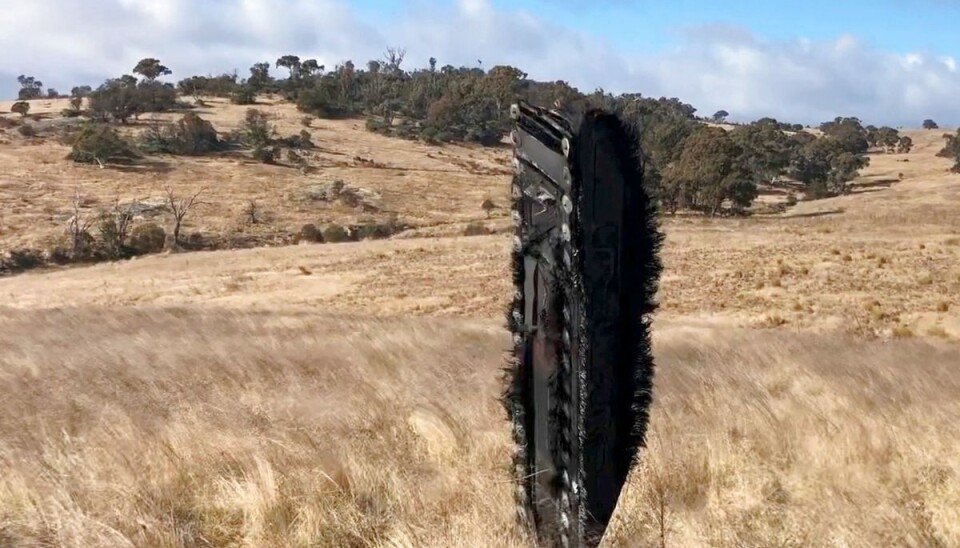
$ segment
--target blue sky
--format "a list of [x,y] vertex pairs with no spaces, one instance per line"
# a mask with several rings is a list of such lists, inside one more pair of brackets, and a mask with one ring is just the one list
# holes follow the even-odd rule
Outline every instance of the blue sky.
[[953,28],[960,20],[960,0],[708,1],[544,0],[89,0],[83,4],[69,0],[33,0],[6,6],[0,24],[0,98],[16,95],[16,74],[28,73],[63,91],[77,84],[96,85],[106,78],[128,72],[140,57],[157,56],[174,70],[173,80],[192,74],[217,73],[234,69],[245,76],[250,65],[289,53],[316,58],[330,67],[349,58],[359,64],[380,56],[388,45],[407,48],[407,67],[423,66],[431,55],[443,65],[512,64],[538,79],[565,79],[586,92],[596,88],[680,97],[708,114],[723,107],[736,121],[771,116],[794,122],[814,123],[842,115],[855,115],[874,123],[910,127],[931,116],[946,126],[960,124],[960,34]]
[[[852,34],[877,47],[900,52],[920,50],[960,56],[960,0],[809,0],[805,1],[787,0],[673,0],[656,2],[639,0],[492,0],[491,4],[500,10],[529,12],[560,25],[581,31],[614,44],[623,52],[656,52],[676,44],[678,32],[683,28],[717,25],[743,27],[759,37],[770,39],[803,38],[814,40],[832,39],[845,34]],[[353,0],[357,11],[384,24],[416,4],[442,7],[450,2],[423,0],[413,2],[401,0]]]

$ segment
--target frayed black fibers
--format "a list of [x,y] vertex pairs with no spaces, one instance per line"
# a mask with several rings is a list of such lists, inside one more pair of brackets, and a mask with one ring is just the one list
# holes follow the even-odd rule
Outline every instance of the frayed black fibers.
[[[583,181],[577,201],[580,221],[574,234],[576,247],[582,250],[581,273],[585,311],[581,330],[580,393],[584,406],[581,447],[584,488],[585,534],[601,536],[613,512],[628,474],[645,439],[654,373],[649,315],[656,310],[655,297],[662,268],[658,255],[663,239],[657,223],[655,206],[643,186],[643,169],[637,133],[614,115],[600,110],[587,111],[578,129],[571,156],[573,179]],[[609,248],[618,248],[618,252],[610,253]]]

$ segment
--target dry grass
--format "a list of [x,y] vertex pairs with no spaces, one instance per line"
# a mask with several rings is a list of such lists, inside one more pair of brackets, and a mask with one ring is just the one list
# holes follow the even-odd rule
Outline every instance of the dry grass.
[[[452,232],[460,232],[468,222],[487,218],[480,205],[492,193],[504,204],[508,193],[501,182],[509,172],[507,151],[452,145],[437,147],[381,136],[365,131],[362,120],[333,121],[317,119],[308,130],[317,149],[306,154],[312,172],[304,175],[295,165],[262,165],[239,153],[195,158],[164,156],[151,157],[149,165],[106,169],[65,161],[69,149],[50,137],[35,141],[18,138],[12,130],[3,135],[11,142],[0,145],[0,209],[5,213],[0,225],[0,248],[37,245],[56,237],[64,229],[72,196],[78,187],[90,200],[90,210],[113,201],[138,199],[152,203],[162,202],[167,185],[183,195],[205,187],[205,200],[211,204],[189,215],[185,233],[196,231],[228,237],[258,237],[265,240],[278,234],[293,235],[304,224],[383,222],[395,215],[400,222],[428,229],[453,225]],[[265,97],[253,107],[233,105],[222,99],[208,99],[208,106],[194,110],[223,134],[239,128],[248,107],[266,111],[281,137],[296,135],[302,130],[302,115],[293,105]],[[364,212],[343,204],[306,200],[302,197],[307,188],[340,179],[383,196],[379,212]],[[144,130],[152,120],[172,120],[176,115],[148,115],[124,131],[133,135]],[[244,209],[255,199],[267,221],[249,226]],[[60,109],[40,107],[37,111],[49,116]],[[44,102],[66,107],[66,99]],[[9,112],[9,103],[0,103],[0,112]],[[500,210],[493,213],[501,218],[507,212]]]
[[0,546],[302,546],[507,545],[518,542],[511,523],[509,478],[503,472],[508,440],[495,398],[497,365],[505,340],[497,326],[489,323],[405,322],[310,315],[205,312],[189,309],[120,312],[94,308],[40,313],[5,310],[0,321],[0,470]]
[[[82,546],[523,546],[514,524],[508,472],[508,431],[497,401],[501,352],[509,343],[497,322],[419,319],[414,321],[350,318],[307,313],[203,311],[195,308],[124,310],[87,308],[45,312],[4,310],[0,326],[0,434],[0,545]],[[845,338],[767,334],[704,325],[658,324],[656,346],[659,369],[649,448],[629,484],[613,526],[608,546],[658,544],[661,528],[669,546],[948,546],[960,543],[960,458],[958,350],[915,341],[878,345]]]
[[908,546],[955,546],[960,544],[960,429],[958,423],[960,384],[960,349],[914,341],[875,345],[837,336],[789,335],[670,327],[661,330],[656,352],[660,367],[647,451],[626,492],[609,546],[659,546],[662,529],[669,546],[832,546],[841,547]]

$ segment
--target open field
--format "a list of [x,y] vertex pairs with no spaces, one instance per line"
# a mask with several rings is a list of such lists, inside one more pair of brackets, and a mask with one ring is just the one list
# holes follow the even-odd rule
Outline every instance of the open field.
[[[164,187],[208,188],[210,205],[196,211],[188,230],[273,234],[297,231],[301,224],[395,215],[418,229],[391,240],[157,255],[86,267],[50,268],[0,279],[0,541],[5,546],[523,546],[513,523],[507,426],[497,400],[506,337],[500,318],[507,298],[509,241],[506,235],[459,236],[471,219],[504,226],[502,210],[488,220],[478,205],[485,197],[506,205],[508,151],[420,145],[366,133],[361,121],[313,121],[316,172],[305,175],[288,166],[259,166],[235,156],[193,159],[165,158],[149,173],[75,166],[63,159],[68,149],[49,139],[34,143],[8,131],[0,141],[0,248],[38,243],[59,235],[76,184],[100,200],[162,197]],[[935,157],[945,130],[906,132],[916,143],[912,154],[875,154],[851,196],[801,203],[785,212],[739,219],[665,218],[664,270],[655,334],[658,371],[648,444],[611,529],[609,546],[697,546],[952,546],[960,544],[960,348],[960,176],[947,174],[948,161]],[[382,211],[367,214],[341,205],[298,200],[302,187],[339,178],[382,195]],[[226,132],[243,117],[243,108],[214,103],[204,117]],[[293,106],[263,105],[277,116],[281,135],[298,133],[302,126]],[[245,226],[240,219],[245,202],[256,197],[271,215],[265,225]]]
[[[514,528],[508,469],[508,436],[498,404],[498,364],[508,341],[497,321],[456,319],[371,319],[306,312],[246,312],[194,306],[170,309],[75,308],[56,311],[6,310],[0,318],[0,440],[0,524],[0,545],[24,546],[523,546]],[[831,335],[764,333],[668,321],[657,325],[658,393],[646,455],[629,484],[611,532],[611,546],[657,545],[662,521],[669,546],[952,546],[960,542],[960,453],[958,348],[917,341],[898,341],[882,345]]]

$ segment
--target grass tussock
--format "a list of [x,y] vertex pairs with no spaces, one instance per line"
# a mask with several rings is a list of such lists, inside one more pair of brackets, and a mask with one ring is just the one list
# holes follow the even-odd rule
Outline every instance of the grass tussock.
[[[113,310],[91,308],[55,311],[2,311],[0,321],[0,481],[0,546],[524,546],[524,540],[514,527],[507,427],[496,399],[506,335],[496,324],[455,320],[375,320],[296,313],[171,309]],[[950,546],[960,543],[960,425],[959,351],[914,339],[872,343],[835,336],[661,326],[655,342],[659,368],[649,442],[623,498],[610,533],[610,546]]]

